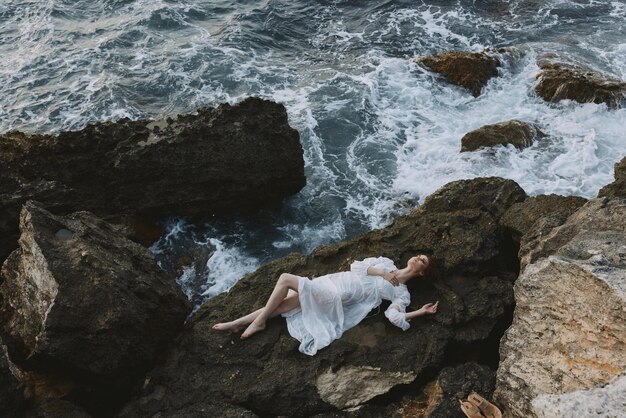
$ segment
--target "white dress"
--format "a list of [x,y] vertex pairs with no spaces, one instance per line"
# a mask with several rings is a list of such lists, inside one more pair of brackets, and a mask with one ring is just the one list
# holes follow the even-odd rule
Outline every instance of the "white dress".
[[353,262],[349,271],[334,273],[318,277],[311,280],[305,277],[299,277],[298,291],[300,307],[283,314],[286,319],[289,333],[301,342],[299,349],[303,354],[314,355],[320,349],[326,347],[334,340],[340,338],[345,331],[353,327],[366,317],[369,312],[384,300],[391,300],[391,304],[384,314],[391,322],[406,331],[410,326],[405,317],[406,308],[410,302],[410,295],[405,284],[394,286],[380,276],[367,275],[368,267],[376,267],[390,272],[397,269],[390,259],[384,257],[372,258]]

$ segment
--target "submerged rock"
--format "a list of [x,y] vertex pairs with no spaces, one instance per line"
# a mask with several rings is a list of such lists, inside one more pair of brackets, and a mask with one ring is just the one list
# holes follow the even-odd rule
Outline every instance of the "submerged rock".
[[0,212],[4,214],[0,222],[0,262],[17,246],[19,212],[23,203],[30,199],[41,202],[47,209],[60,213],[88,210],[106,218],[127,215],[159,216],[164,215],[205,215],[232,210],[252,210],[298,192],[305,184],[303,152],[297,131],[289,126],[286,111],[282,105],[252,97],[232,106],[227,104],[215,108],[198,110],[197,114],[159,121],[131,121],[127,119],[90,125],[79,131],[62,133],[56,136],[32,135],[16,132],[0,135]]
[[534,124],[524,122],[516,120],[510,120],[495,124],[483,126],[464,135],[461,141],[461,152],[474,151],[480,148],[487,147],[492,147],[498,145],[505,145],[510,144],[519,149],[525,148],[533,144],[535,140],[546,135]]
[[102,408],[111,408],[124,397],[131,386],[154,364],[156,357],[179,331],[190,310],[190,305],[174,280],[160,270],[148,250],[122,236],[110,225],[88,212],[78,212],[64,217],[54,216],[33,202],[26,202],[20,216],[20,248],[13,252],[3,265],[1,273],[3,282],[0,288],[0,328],[12,361],[24,370],[24,380],[30,380],[33,385],[57,387],[48,389],[34,388],[31,392],[46,391],[52,393],[73,394],[83,403],[103,404]]
[[569,64],[554,62],[548,59],[543,59],[538,62],[541,70],[537,77],[537,82],[535,88],[536,93],[546,101],[555,102],[566,99],[574,100],[580,103],[604,103],[611,108],[621,107],[622,102],[626,99],[626,82],[613,78],[591,69]]
[[614,174],[615,180],[611,183],[603,187],[598,193],[598,197],[619,197],[626,198],[626,157],[619,162],[615,164],[614,169]]
[[453,51],[451,52],[445,52],[437,55],[417,58],[417,62],[422,64],[431,70],[442,75],[449,81],[465,88],[471,92],[474,97],[478,97],[489,79],[498,75],[497,68],[501,65],[498,59],[485,53],[475,53],[463,51]]
[[552,225],[552,228],[563,223],[567,217],[573,213],[586,203],[587,199],[576,196],[563,196],[552,194],[548,195],[541,195],[529,197],[522,202],[512,205],[502,217],[500,221],[501,225],[507,229],[515,241],[520,242],[525,234],[532,229],[533,225],[540,219],[547,216],[557,217],[563,220],[557,225]]
[[[229,293],[218,296],[204,304],[192,319],[165,361],[148,375],[148,383],[142,393],[121,412],[122,417],[178,414],[184,416],[202,410],[205,415],[221,415],[225,404],[263,416],[331,414],[339,408],[357,407],[374,397],[403,384],[419,379],[446,365],[445,351],[455,344],[480,346],[488,339],[499,341],[499,321],[505,321],[512,304],[512,282],[518,267],[509,263],[511,258],[498,225],[499,216],[512,204],[526,198],[523,190],[513,181],[495,178],[484,178],[455,182],[442,188],[410,215],[397,218],[391,226],[338,244],[320,247],[308,256],[294,254],[263,266],[237,283]],[[264,305],[280,273],[285,272],[311,277],[348,269],[353,260],[375,255],[389,256],[400,266],[416,252],[432,253],[439,259],[441,279],[417,281],[411,285],[412,301],[410,309],[416,309],[430,301],[440,300],[440,310],[435,316],[413,320],[410,330],[404,332],[390,324],[383,315],[373,315],[311,358],[298,351],[299,343],[288,334],[283,318],[269,321],[266,330],[243,342],[237,334],[214,332],[210,327],[217,322],[238,317]],[[358,376],[359,397],[352,396],[356,383],[345,385],[350,376]]]
[[[563,402],[563,408],[578,391],[594,391],[626,372],[626,223],[626,199],[606,199],[600,198],[589,202],[568,218],[565,224],[554,229],[536,244],[549,242],[551,246],[542,245],[542,251],[534,253],[515,285],[516,308],[513,323],[503,337],[500,348],[501,360],[497,375],[495,398],[505,408],[508,415],[514,417],[556,416],[545,411],[560,409],[559,405],[546,406],[546,396],[550,395],[550,402]],[[613,416],[617,411],[611,408],[610,403],[598,403],[598,409],[593,412],[599,416]]]

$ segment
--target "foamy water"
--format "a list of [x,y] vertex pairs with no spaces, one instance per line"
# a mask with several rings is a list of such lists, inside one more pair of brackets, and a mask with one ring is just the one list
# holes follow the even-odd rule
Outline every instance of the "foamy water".
[[[82,127],[89,122],[171,115],[255,95],[281,102],[287,107],[291,125],[299,131],[304,149],[308,185],[297,195],[287,199],[277,212],[262,212],[252,217],[226,217],[191,226],[183,220],[169,220],[166,235],[151,248],[164,268],[179,272],[179,282],[195,304],[229,289],[237,280],[261,264],[294,251],[307,253],[319,245],[338,241],[364,231],[385,226],[398,214],[405,213],[442,185],[453,180],[483,176],[500,176],[516,180],[529,194],[552,193],[590,197],[613,178],[613,164],[626,155],[626,109],[610,110],[603,105],[562,102],[550,105],[534,95],[538,56],[552,51],[571,61],[587,65],[626,80],[626,1],[562,0],[528,1],[440,1],[332,2],[265,1],[261,2],[109,0],[72,2],[71,1],[11,1],[0,5],[0,53],[7,59],[0,61],[0,131],[54,132]],[[478,99],[417,65],[414,57],[449,50],[477,51],[507,46],[499,76],[491,80]],[[510,119],[537,123],[548,136],[522,151],[508,146],[460,154],[460,138],[471,129]]]

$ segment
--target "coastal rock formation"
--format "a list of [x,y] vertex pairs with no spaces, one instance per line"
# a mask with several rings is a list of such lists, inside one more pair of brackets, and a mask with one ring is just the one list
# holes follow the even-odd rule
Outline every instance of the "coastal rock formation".
[[197,114],[157,121],[123,119],[117,122],[96,123],[76,132],[63,132],[56,136],[32,135],[16,132],[0,135],[0,235],[0,263],[17,245],[19,212],[23,203],[31,199],[41,202],[45,208],[59,214],[87,210],[106,218],[137,214],[145,216],[178,215],[204,215],[233,210],[248,210],[277,201],[300,190],[305,185],[303,154],[298,132],[289,126],[285,107],[266,100],[251,98],[232,106],[227,104],[215,108],[198,110]]
[[480,148],[487,147],[492,147],[498,145],[505,145],[510,144],[519,149],[525,148],[533,144],[535,140],[545,136],[541,130],[536,125],[516,120],[510,120],[495,124],[483,126],[464,135],[461,141],[461,152],[474,151]]
[[588,201],[587,199],[576,196],[563,196],[551,194],[549,195],[541,195],[529,197],[522,202],[512,205],[502,217],[499,223],[508,230],[515,241],[519,243],[524,235],[529,231],[538,220],[544,217],[548,216],[561,221],[551,226],[554,227],[562,224],[566,218],[577,210]]
[[[397,218],[393,224],[383,230],[373,231],[341,243],[320,247],[308,256],[293,254],[263,266],[237,283],[231,291],[207,301],[190,321],[173,349],[162,364],[149,373],[143,391],[121,411],[120,417],[163,415],[191,416],[201,410],[206,415],[228,416],[246,410],[257,415],[311,415],[336,411],[338,407],[356,407],[384,391],[430,375],[433,371],[445,367],[446,353],[456,350],[461,357],[470,355],[468,347],[479,347],[485,352],[487,340],[496,342],[491,348],[493,356],[497,356],[497,341],[508,321],[512,305],[512,282],[517,271],[516,263],[512,266],[508,247],[502,243],[503,237],[497,219],[509,206],[526,198],[522,189],[513,181],[496,178],[482,178],[455,182],[445,186],[426,200],[425,204],[407,216]],[[243,342],[237,334],[215,332],[210,327],[217,322],[236,317],[263,306],[280,273],[287,272],[310,277],[347,269],[353,260],[375,255],[387,255],[400,265],[417,252],[433,253],[439,260],[440,279],[411,283],[412,302],[409,309],[415,309],[430,301],[440,300],[440,310],[435,316],[414,320],[409,330],[404,332],[390,324],[383,315],[373,315],[311,358],[298,352],[299,343],[289,335],[283,318],[269,321],[266,330]],[[357,374],[367,376],[360,383],[360,393],[370,395],[350,401],[350,388],[340,384],[330,390],[327,375],[343,377]]]
[[615,163],[614,171],[615,181],[603,187],[598,193],[598,197],[626,197],[626,157],[616,164]]
[[[553,213],[540,218],[522,238],[519,253],[520,266],[522,269],[540,259],[555,254],[575,236],[580,233],[587,231],[595,231],[610,230],[623,221],[619,212],[612,213],[609,209],[617,205],[613,201],[606,198],[593,199],[593,204],[589,203],[568,217],[561,213]],[[590,209],[596,211],[590,213]]]
[[490,398],[495,386],[495,372],[488,367],[472,362],[445,368],[438,375],[436,380],[427,385],[422,396],[404,403],[399,411],[398,416],[403,416],[437,418],[461,418],[465,417],[459,407],[458,399],[465,399],[473,391],[482,394],[486,399]]
[[626,98],[626,83],[621,80],[613,78],[593,70],[575,65],[558,62],[545,58],[538,61],[541,70],[537,77],[537,82],[535,88],[536,93],[546,101],[555,102],[566,99],[574,100],[580,103],[604,103],[611,108],[621,107],[622,103]]
[[[513,323],[503,337],[500,348],[501,361],[498,370],[495,397],[511,417],[538,417],[548,410],[561,407],[554,404],[546,410],[546,395],[551,396],[550,400],[568,403],[571,396],[555,397],[581,390],[596,393],[595,389],[610,383],[626,371],[626,260],[626,199],[613,199],[599,198],[589,202],[568,218],[567,222],[536,242],[539,249],[526,258],[527,267],[515,283],[516,308]],[[611,416],[617,411],[609,409],[609,403],[600,406],[599,416]]]
[[445,52],[437,55],[417,58],[417,62],[425,66],[431,70],[442,75],[449,81],[465,88],[471,92],[474,97],[478,97],[489,79],[498,75],[498,68],[501,64],[498,59],[485,53],[475,53],[463,51],[453,51],[451,52]]
[[533,406],[539,418],[555,418],[588,417],[596,416],[617,417],[626,410],[626,374],[625,374],[607,384],[601,387],[587,390],[582,390],[559,395],[540,395],[533,402]]
[[0,416],[5,417],[12,417],[18,415],[18,411],[23,401],[23,387],[13,374],[9,367],[9,361],[7,357],[6,349],[0,338]]
[[30,389],[32,393],[55,392],[56,388],[42,389],[43,386],[63,386],[66,394],[74,394],[82,403],[101,402],[111,408],[153,364],[157,356],[178,332],[190,310],[190,305],[175,281],[160,270],[148,250],[122,236],[109,224],[87,212],[78,212],[64,217],[54,216],[33,202],[27,202],[22,209],[20,220],[20,247],[10,255],[2,267],[0,291],[0,330],[12,361],[22,369],[24,383],[42,387]]

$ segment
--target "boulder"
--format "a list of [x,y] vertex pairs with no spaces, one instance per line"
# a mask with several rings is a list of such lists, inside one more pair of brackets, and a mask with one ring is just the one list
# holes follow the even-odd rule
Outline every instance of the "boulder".
[[[40,386],[57,386],[57,392],[63,396],[80,393],[81,401],[105,404],[111,408],[124,397],[129,389],[154,363],[156,358],[179,331],[190,310],[190,304],[174,280],[158,268],[152,255],[147,249],[123,237],[109,224],[88,212],[79,212],[63,217],[53,215],[34,202],[29,201],[23,207],[20,218],[20,247],[11,254],[2,267],[0,291],[0,330],[12,361],[24,370],[24,379]],[[42,392],[41,388],[33,388],[31,392]],[[47,388],[50,394],[56,390]]]
[[[516,307],[513,322],[501,341],[500,350],[501,361],[497,373],[495,398],[505,409],[507,415],[513,417],[559,416],[549,411],[569,409],[573,398],[583,391],[597,398],[599,389],[612,394],[620,384],[613,381],[626,372],[626,256],[626,199],[612,199],[600,198],[589,202],[568,218],[566,223],[554,229],[543,239],[551,242],[549,253],[534,254],[515,284]],[[610,402],[597,402],[593,416],[616,416]],[[576,416],[585,416],[579,410]]]
[[0,135],[0,229],[0,262],[17,246],[19,212],[23,203],[30,199],[41,202],[47,209],[59,214],[87,210],[107,219],[123,216],[203,215],[236,210],[252,210],[298,192],[305,184],[303,152],[297,131],[289,126],[286,110],[282,105],[252,97],[234,105],[223,104],[216,108],[202,109],[195,114],[154,121],[144,120],[97,123],[75,132],[63,132],[58,135],[28,135],[17,131]]
[[432,71],[440,74],[452,83],[463,87],[470,91],[474,97],[478,97],[489,79],[498,75],[498,67],[501,65],[499,59],[489,55],[485,52],[477,53],[462,51],[454,51],[450,52],[446,52],[436,55],[417,58],[417,62],[425,66]]
[[[203,410],[207,415],[219,414],[225,404],[244,409],[261,416],[286,415],[311,415],[330,416],[339,410],[358,407],[403,385],[423,380],[452,361],[446,353],[458,346],[480,348],[497,341],[512,310],[512,282],[518,267],[508,264],[511,254],[506,253],[497,219],[510,205],[526,198],[523,190],[513,181],[494,178],[458,181],[442,188],[411,214],[398,218],[388,228],[370,232],[341,243],[320,247],[307,256],[293,254],[263,266],[237,283],[231,291],[207,301],[189,321],[187,327],[166,359],[149,374],[144,390],[122,410],[119,417],[166,415],[192,416],[193,411]],[[243,341],[235,334],[214,332],[210,327],[217,322],[235,318],[264,305],[280,273],[285,272],[311,277],[348,269],[353,260],[375,255],[389,256],[400,266],[417,252],[433,253],[438,260],[441,279],[417,281],[411,285],[411,311],[430,301],[440,300],[438,315],[413,321],[410,329],[404,332],[390,324],[382,314],[374,314],[312,357],[301,354],[298,350],[299,343],[288,334],[284,318],[270,320],[265,331]],[[460,362],[472,350],[459,350],[461,357],[453,360]]]
[[618,108],[626,98],[626,82],[611,77],[591,69],[575,65],[558,62],[548,59],[541,59],[538,64],[541,70],[537,76],[537,82],[535,88],[537,95],[550,102],[556,102],[566,99],[572,100],[582,103],[604,103],[611,108]]
[[513,204],[501,218],[500,224],[510,232],[514,240],[519,243],[524,235],[532,228],[536,221],[545,216],[554,215],[563,219],[563,223],[567,217],[573,213],[586,203],[587,199],[576,196],[563,196],[551,194],[549,195],[541,195],[530,197],[519,203]]
[[461,152],[474,151],[480,148],[511,144],[518,149],[522,149],[532,145],[535,140],[545,136],[541,130],[536,125],[516,120],[511,120],[490,125],[486,125],[465,134],[461,140]]
[[598,197],[626,197],[626,157],[619,162],[615,164],[614,169],[614,173],[615,180],[611,183],[603,187],[598,193]]
[[[540,259],[554,254],[579,233],[590,230],[610,230],[614,224],[618,225],[623,221],[619,212],[613,213],[608,209],[614,207],[615,203],[605,198],[594,199],[593,204],[588,203],[583,207],[568,217],[566,212],[555,212],[545,216],[536,221],[530,229],[522,238],[519,253],[520,265],[522,269]],[[593,208],[598,213],[590,213],[588,208]],[[582,210],[585,206],[588,210]]]
[[20,415],[19,411],[23,403],[23,388],[21,384],[14,375],[9,366],[10,362],[6,352],[6,347],[2,344],[2,340],[0,338],[0,416],[5,417],[16,417]]

